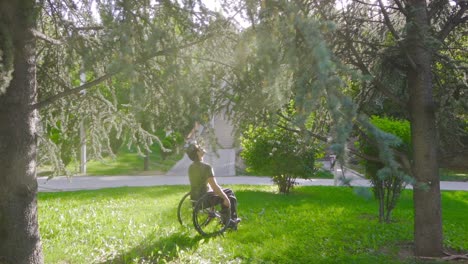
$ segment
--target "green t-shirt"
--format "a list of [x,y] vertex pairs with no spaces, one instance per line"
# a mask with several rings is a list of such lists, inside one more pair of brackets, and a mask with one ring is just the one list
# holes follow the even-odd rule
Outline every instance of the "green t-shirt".
[[208,190],[207,182],[208,184],[208,178],[209,178],[214,176],[212,167],[208,164],[202,162],[196,161],[191,164],[188,171],[191,188],[191,200],[197,200],[203,196]]

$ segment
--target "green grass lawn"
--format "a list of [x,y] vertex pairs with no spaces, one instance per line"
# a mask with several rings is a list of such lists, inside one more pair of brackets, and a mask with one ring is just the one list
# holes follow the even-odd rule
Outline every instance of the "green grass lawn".
[[[144,158],[134,152],[122,151],[117,155],[115,159],[109,158],[99,161],[90,161],[87,165],[87,175],[130,175],[145,174],[143,169],[144,165]],[[169,156],[165,159],[162,159],[158,153],[150,153],[150,165],[148,173],[153,174],[162,174],[168,171],[177,161],[181,159],[183,154],[174,154]]]
[[[381,225],[377,220],[377,202],[357,194],[356,189],[341,187],[297,187],[291,195],[279,195],[273,186],[237,186],[228,186],[235,190],[239,201],[239,214],[243,219],[237,232],[228,232],[224,236],[207,239],[200,237],[193,228],[182,228],[177,221],[176,212],[178,201],[187,190],[188,186],[168,186],[137,188],[122,188],[60,193],[39,193],[39,221],[46,263],[373,263],[418,263],[411,259],[402,259],[399,255],[400,249],[409,249],[413,238],[413,216],[411,190],[404,191],[400,202],[394,213],[394,223]],[[445,191],[442,195],[445,246],[458,250],[468,250],[468,192]]]
[[[182,152],[178,153],[169,153],[165,159],[162,158],[161,152],[159,146],[156,144],[151,147],[149,171],[144,171],[144,158],[138,154],[136,150],[124,147],[116,154],[115,158],[107,157],[101,160],[92,160],[87,163],[87,171],[86,175],[93,176],[127,175],[154,175],[163,174],[169,170],[182,158],[183,154]],[[51,173],[49,166],[38,168],[38,176],[49,176]],[[79,162],[73,162],[66,167],[72,172],[79,172]]]

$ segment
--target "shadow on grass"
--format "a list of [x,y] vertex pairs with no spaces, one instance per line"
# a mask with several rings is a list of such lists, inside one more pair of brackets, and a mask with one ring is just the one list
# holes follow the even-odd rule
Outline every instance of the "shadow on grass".
[[102,262],[99,263],[103,264],[138,263],[168,263],[177,259],[180,252],[186,251],[198,248],[201,242],[205,241],[209,238],[204,238],[198,235],[196,236],[190,236],[190,234],[186,232],[177,232],[165,237],[156,238],[156,234],[147,238],[137,246],[131,249],[126,252],[113,257]]

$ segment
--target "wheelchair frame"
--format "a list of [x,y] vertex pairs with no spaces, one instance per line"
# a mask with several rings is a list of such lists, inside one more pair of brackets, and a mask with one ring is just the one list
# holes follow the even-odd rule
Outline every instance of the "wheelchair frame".
[[181,225],[186,226],[191,222],[199,234],[206,237],[216,236],[221,234],[229,227],[231,215],[230,209],[224,209],[223,213],[222,203],[210,204],[209,198],[212,197],[212,193],[207,193],[196,201],[190,200],[190,192],[187,192],[182,198],[179,203],[177,212],[178,220]]

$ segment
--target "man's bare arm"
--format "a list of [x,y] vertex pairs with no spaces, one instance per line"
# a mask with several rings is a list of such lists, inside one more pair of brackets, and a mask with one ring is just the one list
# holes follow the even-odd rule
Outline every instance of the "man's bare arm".
[[226,194],[222,191],[221,187],[217,184],[215,177],[209,177],[208,179],[208,183],[216,195],[217,195],[222,198],[223,198],[224,201],[223,202],[224,206],[229,207],[230,207],[230,202]]

